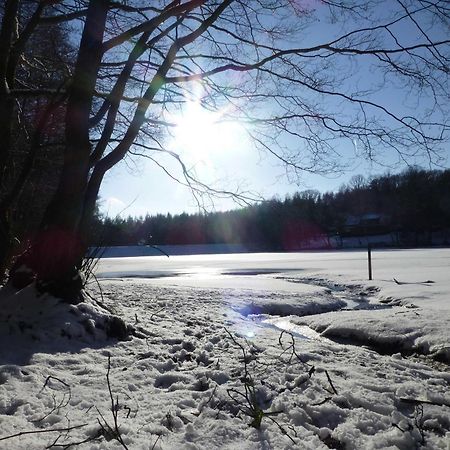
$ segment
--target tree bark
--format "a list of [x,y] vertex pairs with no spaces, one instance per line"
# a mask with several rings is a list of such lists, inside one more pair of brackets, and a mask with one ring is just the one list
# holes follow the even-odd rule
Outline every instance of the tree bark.
[[[11,150],[12,129],[14,106],[14,101],[10,92],[11,87],[8,77],[8,65],[10,57],[10,49],[13,42],[17,24],[17,16],[19,5],[19,0],[7,0],[5,4],[3,18],[0,31],[0,199],[3,198],[7,188],[7,171]],[[0,279],[3,278],[6,264],[11,248],[11,239],[9,215],[7,210],[3,209],[0,212]]]
[[0,188],[2,192],[5,187],[6,170],[8,165],[11,148],[12,121],[14,106],[14,101],[10,93],[11,85],[11,80],[8,79],[8,68],[10,57],[10,50],[13,43],[17,25],[17,16],[19,4],[19,0],[7,0],[5,6],[4,14],[0,31],[0,140],[1,144],[0,157]]
[[45,213],[40,230],[33,239],[24,261],[35,274],[39,282],[66,284],[71,282],[87,248],[87,244],[79,227],[84,208],[84,201],[89,175],[89,163],[91,151],[89,136],[89,120],[98,72],[103,54],[102,44],[108,8],[108,0],[92,0],[88,8],[72,82],[69,89],[65,121],[65,145],[64,158],[61,176],[56,192]]

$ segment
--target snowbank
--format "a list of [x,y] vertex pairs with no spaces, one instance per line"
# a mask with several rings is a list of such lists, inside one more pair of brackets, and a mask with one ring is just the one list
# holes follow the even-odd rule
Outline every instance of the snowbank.
[[[450,438],[450,406],[448,366],[407,356],[410,350],[435,355],[448,344],[448,282],[445,275],[449,255],[439,252],[407,261],[384,256],[385,265],[376,264],[378,280],[366,283],[357,253],[345,254],[346,262],[334,261],[332,255],[315,256],[296,273],[257,275],[237,278],[235,286],[220,287],[222,276],[212,277],[201,287],[195,286],[196,276],[145,280],[126,278],[101,281],[103,296],[92,286],[92,294],[103,306],[87,301],[76,309],[51,298],[33,299],[29,292],[1,292],[0,403],[0,449],[38,449],[73,444],[70,448],[105,449],[300,449],[405,449],[418,448],[447,449]],[[85,319],[107,316],[113,311],[140,332],[124,342],[109,338],[99,329],[90,334],[81,322]],[[271,314],[294,314],[283,318],[288,325],[297,322],[319,331],[303,337],[279,331],[280,321],[265,322]],[[256,304],[260,310],[246,316],[243,307]],[[264,279],[264,289],[253,289],[259,278]],[[60,334],[67,321],[73,332]],[[382,343],[389,351],[381,351],[374,343]],[[260,418],[261,428],[248,426]],[[23,318],[32,328],[19,326]],[[277,290],[270,291],[270,279]],[[350,306],[360,310],[339,310]],[[257,268],[254,261],[246,267]]]

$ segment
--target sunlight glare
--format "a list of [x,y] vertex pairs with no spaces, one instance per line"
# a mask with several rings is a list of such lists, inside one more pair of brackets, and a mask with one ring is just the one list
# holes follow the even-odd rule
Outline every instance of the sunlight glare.
[[175,150],[182,152],[187,155],[193,160],[209,163],[212,156],[217,153],[230,152],[241,146],[246,139],[244,127],[236,122],[228,121],[224,121],[224,113],[220,111],[209,111],[202,107],[200,103],[195,101],[190,101],[184,108],[182,115],[175,117],[174,121],[176,125],[173,136],[173,145]]

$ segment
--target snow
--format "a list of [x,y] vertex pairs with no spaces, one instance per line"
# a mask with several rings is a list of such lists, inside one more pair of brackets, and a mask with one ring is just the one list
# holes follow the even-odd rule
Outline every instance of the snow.
[[239,253],[248,251],[244,245],[238,244],[190,244],[186,245],[160,245],[156,246],[150,245],[122,246],[106,247],[96,248],[98,247],[91,248],[92,255],[98,255],[104,258],[130,257],[145,256],[178,255],[216,254],[227,253]]
[[[90,296],[78,305],[70,305],[48,296],[37,299],[31,286],[16,293],[5,286],[0,294],[0,448],[15,449],[63,448],[69,444],[85,449],[383,449],[450,449],[450,330],[450,281],[448,275],[450,249],[373,251],[374,281],[368,281],[366,254],[358,251],[275,254],[246,254],[102,259],[97,270],[102,295],[95,281],[89,285]],[[123,318],[133,332],[125,341],[107,337],[113,314]],[[260,429],[248,426],[259,415]],[[117,415],[119,438],[115,432],[113,409]],[[2,440],[20,432],[30,433]]]

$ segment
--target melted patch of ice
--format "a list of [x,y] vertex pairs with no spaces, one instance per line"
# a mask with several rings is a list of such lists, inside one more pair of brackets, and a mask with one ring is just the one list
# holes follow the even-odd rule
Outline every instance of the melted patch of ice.
[[288,318],[284,317],[273,317],[264,320],[263,319],[261,323],[268,326],[274,327],[280,330],[289,332],[300,338],[314,340],[323,340],[322,336],[317,332],[307,326],[294,324]]

